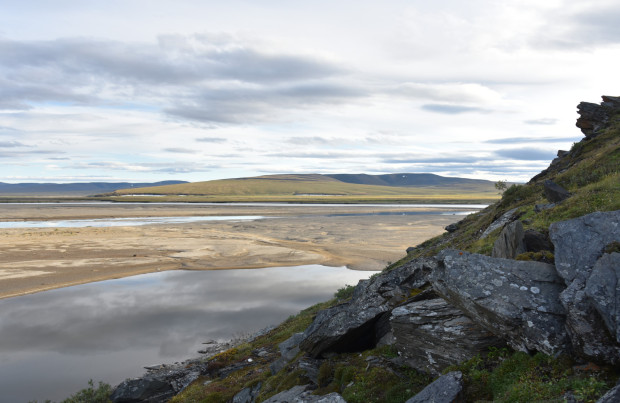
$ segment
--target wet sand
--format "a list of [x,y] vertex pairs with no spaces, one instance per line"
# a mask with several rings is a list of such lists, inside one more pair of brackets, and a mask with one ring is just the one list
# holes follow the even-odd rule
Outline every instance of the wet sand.
[[4,298],[73,285],[164,270],[192,270],[245,269],[312,264],[347,267],[359,270],[381,270],[389,262],[403,258],[406,249],[443,232],[445,226],[462,218],[454,215],[402,215],[326,216],[336,214],[413,211],[411,207],[362,207],[306,206],[302,207],[258,206],[232,206],[132,204],[84,205],[0,205],[0,220],[7,221],[131,217],[253,215],[272,217],[253,221],[208,221],[177,224],[160,224],[130,227],[113,227],[0,229],[0,298]]

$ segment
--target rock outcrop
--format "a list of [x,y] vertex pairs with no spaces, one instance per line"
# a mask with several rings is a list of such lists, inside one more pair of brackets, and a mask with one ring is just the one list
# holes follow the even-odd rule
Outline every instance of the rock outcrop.
[[600,105],[587,102],[581,102],[577,107],[580,116],[577,121],[576,126],[581,129],[582,133],[588,138],[594,137],[600,133],[603,128],[605,128],[612,114],[620,110],[620,97],[602,96],[603,101]]
[[545,263],[500,259],[453,250],[444,250],[439,255],[440,263],[430,276],[433,287],[445,300],[457,307],[481,326],[495,334],[505,338],[510,345],[517,350],[526,351],[536,350],[549,354],[554,354],[568,350],[567,335],[564,330],[565,311],[559,301],[559,296],[564,288],[562,280],[557,274],[553,266]]
[[389,332],[389,314],[395,306],[407,300],[411,291],[427,284],[427,276],[435,265],[435,261],[431,259],[417,260],[371,279],[360,281],[350,301],[319,312],[314,321],[304,333],[299,347],[313,357],[318,357],[330,352],[343,352],[358,351],[374,347],[381,338]]
[[544,192],[545,196],[549,202],[554,203],[558,203],[566,199],[572,195],[565,189],[554,182],[550,180],[546,180],[543,182]]
[[[559,274],[568,286],[561,294],[560,299],[567,313],[566,328],[575,353],[586,359],[613,364],[620,364],[620,346],[616,337],[616,327],[612,319],[616,291],[609,288],[614,286],[603,287],[602,282],[614,282],[615,268],[608,266],[616,261],[614,256],[605,257],[604,250],[607,245],[620,239],[620,211],[594,213],[574,219],[552,224],[550,228],[550,237],[555,247],[555,264]],[[610,299],[603,301],[603,296]]]
[[506,225],[495,242],[491,255],[492,257],[513,259],[520,254],[526,252],[525,235],[522,223],[519,221],[514,221],[507,225]]

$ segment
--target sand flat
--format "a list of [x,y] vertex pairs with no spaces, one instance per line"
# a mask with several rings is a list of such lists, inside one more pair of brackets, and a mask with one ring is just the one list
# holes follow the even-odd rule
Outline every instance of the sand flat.
[[321,206],[295,207],[114,204],[89,207],[81,205],[0,205],[0,220],[43,220],[130,217],[217,215],[257,215],[273,217],[254,221],[208,221],[177,224],[162,224],[128,227],[113,227],[0,229],[0,299],[60,287],[163,270],[189,269],[194,270],[244,269],[311,264],[342,266],[360,270],[381,270],[387,263],[404,257],[405,249],[443,232],[443,227],[463,217],[448,215],[388,215],[344,216],[340,214],[410,211],[407,207],[329,207]]

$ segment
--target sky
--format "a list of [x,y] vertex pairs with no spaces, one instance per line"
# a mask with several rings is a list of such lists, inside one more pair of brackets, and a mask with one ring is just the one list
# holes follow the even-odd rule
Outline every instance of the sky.
[[620,2],[613,0],[501,0],[384,0],[316,0],[312,1],[278,0],[118,0],[96,1],[72,0],[0,0],[0,182],[196,181],[286,173],[363,173],[372,174],[418,172],[492,180],[525,181],[546,167],[559,149],[567,150],[584,136],[575,126],[577,104],[582,101],[600,103],[600,95],[620,95]]

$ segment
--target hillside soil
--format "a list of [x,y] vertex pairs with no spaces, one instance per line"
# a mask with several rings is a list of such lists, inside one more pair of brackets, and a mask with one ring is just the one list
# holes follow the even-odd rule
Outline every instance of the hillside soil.
[[[271,218],[254,221],[208,221],[180,224],[163,224],[131,227],[0,229],[0,298],[4,298],[67,286],[164,270],[187,269],[195,270],[244,269],[307,264],[320,264],[362,270],[379,270],[401,257],[407,247],[416,245],[426,239],[444,232],[444,227],[463,217],[451,215],[441,216],[435,215],[327,216],[328,214],[371,213],[378,209],[373,207],[323,207],[223,206],[116,204],[93,207],[82,205],[0,205],[0,217],[6,221],[139,217],[230,215],[257,215]],[[381,211],[411,211],[411,207],[381,207]]]

